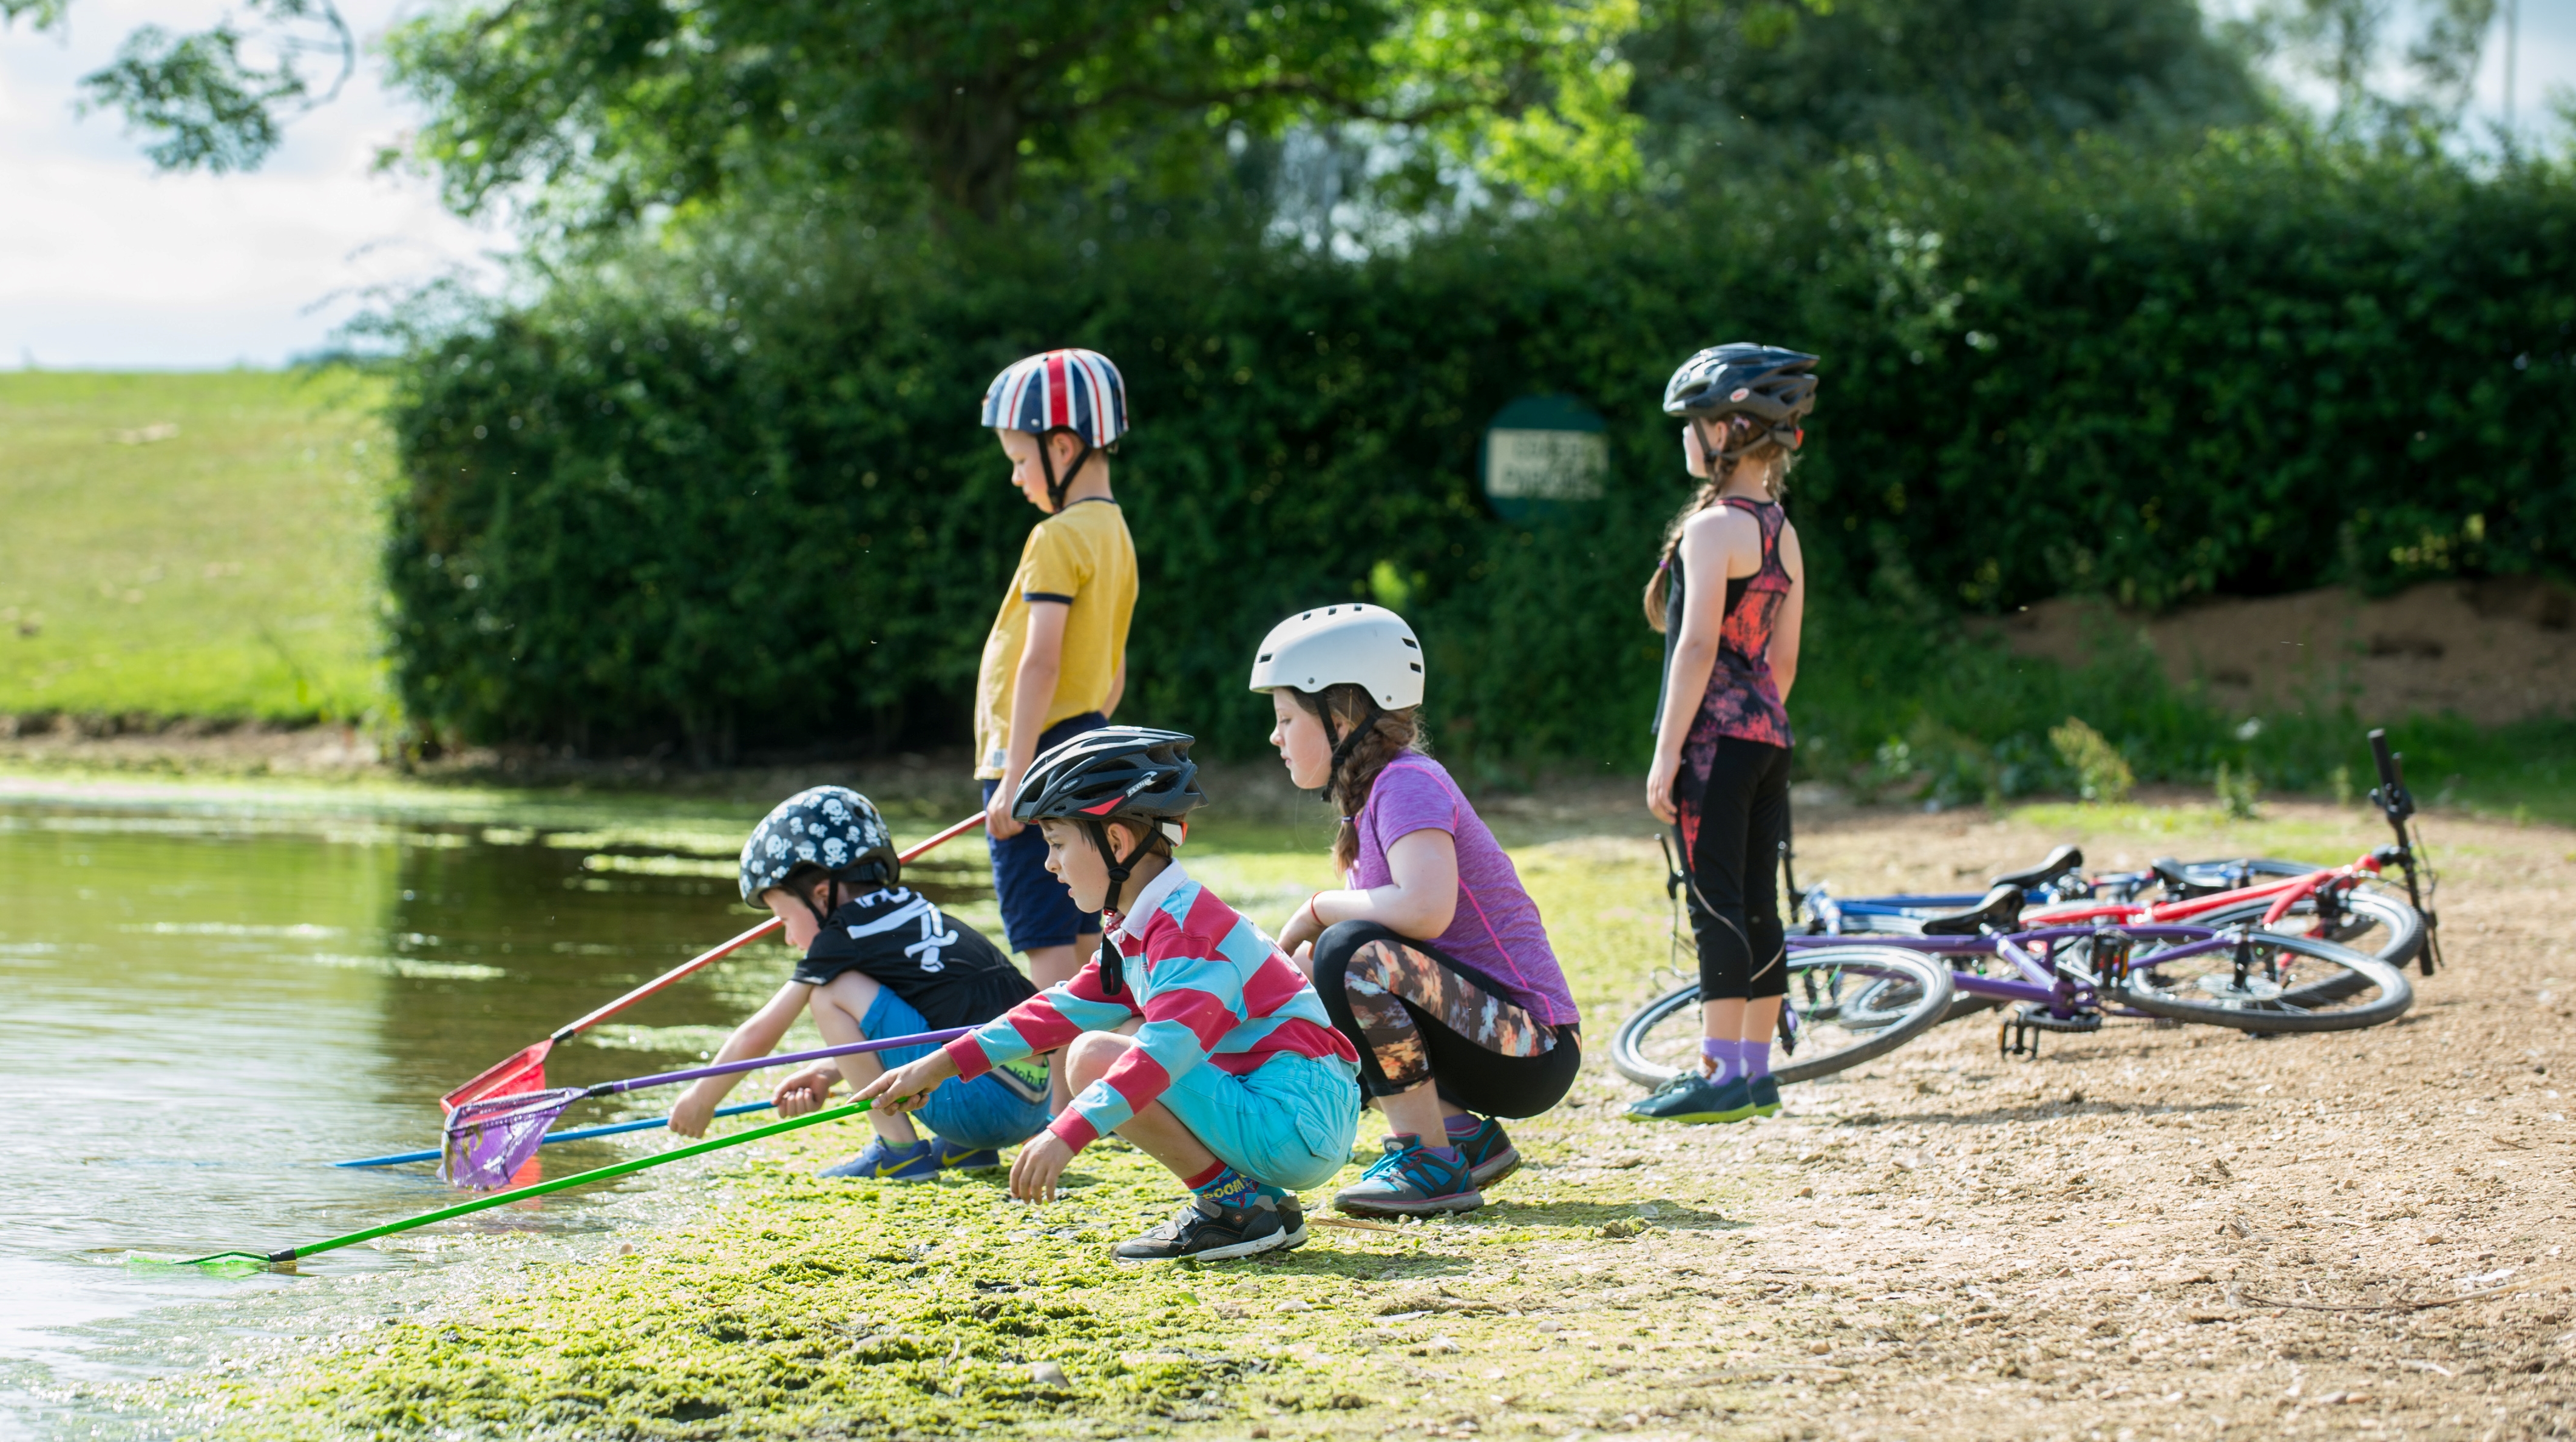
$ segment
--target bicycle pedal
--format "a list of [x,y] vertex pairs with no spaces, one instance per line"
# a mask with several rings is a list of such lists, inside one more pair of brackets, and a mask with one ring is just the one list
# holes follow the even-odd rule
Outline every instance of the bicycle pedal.
[[2038,1003],[2025,1003],[2016,1012],[2013,1024],[2037,1031],[2070,1034],[2088,1034],[2101,1030],[2103,1018],[2099,1012],[2081,1012],[2069,1017],[2056,1017]]

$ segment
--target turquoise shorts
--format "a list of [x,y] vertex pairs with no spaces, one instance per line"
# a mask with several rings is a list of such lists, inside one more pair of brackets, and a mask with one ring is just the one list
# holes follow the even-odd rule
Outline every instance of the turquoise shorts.
[[[1046,1100],[1025,1098],[996,1073],[989,1073],[970,1082],[951,1080],[933,1089],[915,1118],[932,1132],[954,1144],[979,1150],[1021,1144],[1045,1126],[1049,1119]],[[871,1040],[931,1031],[924,1017],[891,990],[883,986],[861,1023],[862,1030]],[[875,1054],[889,1071],[930,1053],[932,1045],[918,1045],[889,1049]]]
[[1159,1098],[1219,1159],[1257,1181],[1295,1192],[1322,1184],[1349,1162],[1358,1122],[1359,1094],[1354,1067],[1340,1060],[1279,1053],[1247,1075],[1234,1076],[1206,1063],[1192,1068],[1171,1083]]

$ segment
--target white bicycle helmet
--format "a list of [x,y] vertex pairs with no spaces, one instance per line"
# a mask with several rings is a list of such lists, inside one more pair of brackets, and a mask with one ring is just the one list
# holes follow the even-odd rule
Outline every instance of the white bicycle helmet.
[[1307,611],[1278,623],[1260,644],[1249,688],[1262,693],[1285,686],[1313,694],[1335,684],[1359,684],[1383,709],[1400,710],[1421,704],[1424,694],[1423,654],[1413,631],[1399,615],[1382,607],[1355,602]]

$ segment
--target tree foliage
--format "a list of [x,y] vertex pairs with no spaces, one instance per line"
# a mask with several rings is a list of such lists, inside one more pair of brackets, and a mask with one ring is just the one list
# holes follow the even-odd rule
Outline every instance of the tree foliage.
[[1018,199],[1030,174],[1086,185],[1127,177],[1169,196],[1205,187],[1230,135],[1274,136],[1293,126],[1361,120],[1416,129],[1506,178],[1619,169],[1625,71],[1606,51],[1623,28],[1627,6],[1558,0],[1452,0],[1434,5],[1368,0],[994,0],[962,6],[940,0],[507,0],[421,17],[395,37],[392,73],[432,111],[414,156],[441,176],[453,206],[471,212],[506,194],[572,198],[595,218],[624,219],[644,207],[708,204],[749,182],[862,195],[901,210],[916,192],[989,222]]

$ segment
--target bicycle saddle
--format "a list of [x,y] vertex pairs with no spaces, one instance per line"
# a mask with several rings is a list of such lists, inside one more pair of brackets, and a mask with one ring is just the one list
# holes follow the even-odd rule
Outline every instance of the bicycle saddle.
[[2084,858],[2079,847],[2070,844],[2057,846],[2042,863],[2034,867],[1993,877],[1989,886],[2034,890],[2082,867]]
[[1998,884],[1975,906],[1966,910],[1941,914],[1927,918],[1920,924],[1924,935],[1978,936],[1988,925],[2008,931],[2016,926],[2024,903],[2024,896],[2020,886]]

